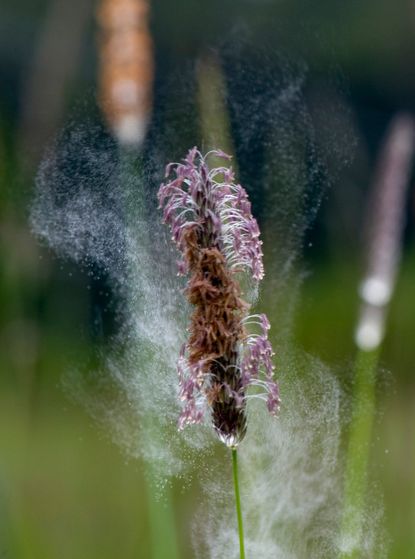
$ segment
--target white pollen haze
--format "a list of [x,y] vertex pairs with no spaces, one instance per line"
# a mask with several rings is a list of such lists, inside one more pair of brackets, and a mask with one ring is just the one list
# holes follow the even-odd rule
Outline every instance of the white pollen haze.
[[[85,370],[84,364],[75,364],[64,382],[69,392],[128,455],[148,461],[161,479],[196,477],[201,488],[201,506],[191,513],[195,520],[188,533],[194,544],[194,556],[203,559],[238,559],[237,528],[234,507],[230,456],[214,434],[210,424],[191,426],[179,433],[177,427],[180,409],[176,363],[186,336],[190,310],[184,296],[185,279],[177,277],[177,254],[154,200],[167,163],[183,158],[190,147],[204,143],[194,130],[193,114],[189,92],[193,77],[184,70],[166,85],[165,98],[170,102],[172,90],[180,101],[182,120],[166,111],[162,124],[156,122],[140,174],[120,154],[98,126],[84,121],[66,128],[45,158],[39,170],[31,214],[32,229],[59,257],[69,258],[90,271],[99,270],[107,275],[117,306],[118,331],[102,348],[95,371]],[[274,347],[277,378],[280,382],[282,404],[279,418],[270,417],[261,402],[248,404],[248,433],[239,450],[242,499],[246,530],[247,556],[251,559],[331,559],[338,555],[337,539],[340,516],[341,432],[347,419],[345,397],[335,373],[319,359],[303,352],[292,342],[292,328],[302,276],[301,253],[306,231],[315,217],[328,184],[325,164],[335,145],[337,168],[349,160],[353,138],[346,138],[345,115],[341,105],[339,118],[332,116],[322,135],[314,126],[303,92],[306,73],[305,64],[278,60],[278,70],[260,74],[261,65],[246,61],[241,45],[223,48],[223,58],[230,61],[227,99],[240,152],[238,166],[245,165],[246,187],[262,228],[266,275],[259,294],[258,312],[266,311],[271,323],[270,337]],[[378,541],[374,515],[368,515],[364,526],[370,543],[362,558],[385,558],[385,551]],[[127,119],[119,124],[118,134],[123,144],[132,144],[144,128],[139,121]],[[385,299],[385,288],[376,284],[367,290],[376,301]],[[377,336],[372,324],[362,337],[367,347]],[[179,128],[192,138],[193,144],[183,146]],[[252,155],[258,149],[265,160],[259,164]],[[245,95],[239,93],[248,82]]]

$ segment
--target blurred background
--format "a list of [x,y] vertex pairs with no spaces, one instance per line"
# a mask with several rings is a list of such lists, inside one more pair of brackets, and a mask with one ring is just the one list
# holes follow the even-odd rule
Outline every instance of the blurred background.
[[[351,381],[356,350],[353,335],[359,312],[358,284],[363,274],[366,205],[381,147],[392,119],[403,112],[415,115],[415,4],[407,0],[320,1],[312,2],[265,0],[160,1],[84,0],[2,0],[0,15],[0,557],[12,559],[73,559],[153,557],[143,464],[130,460],[99,430],[81,407],[72,403],[62,387],[61,377],[73,360],[86,361],[118,325],[102,294],[110,289],[70,261],[61,260],[36,240],[30,229],[29,215],[37,171],[48,146],[66,125],[87,122],[102,126],[102,137],[115,149],[116,142],[165,165],[167,156],[178,158],[202,136],[209,146],[209,128],[227,130],[243,183],[252,191],[255,211],[267,233],[264,252],[284,241],[273,238],[266,198],[253,169],[273,154],[265,137],[273,117],[271,99],[277,74],[302,89],[302,110],[307,109],[307,126],[315,130],[315,143],[322,146],[324,169],[315,179],[320,190],[303,241],[301,294],[293,322],[295,343],[332,366],[347,389]],[[415,194],[413,164],[408,171],[402,256],[379,363],[375,431],[371,448],[376,482],[383,491],[391,559],[415,558],[415,242]],[[198,495],[189,490],[183,493],[178,482],[173,489],[180,557],[193,557],[185,532]],[[256,100],[249,108],[252,125],[248,141],[238,119],[238,110],[245,111],[244,98]],[[222,102],[204,98],[204,84],[219,82],[226,93]],[[156,191],[158,174],[148,186]]]

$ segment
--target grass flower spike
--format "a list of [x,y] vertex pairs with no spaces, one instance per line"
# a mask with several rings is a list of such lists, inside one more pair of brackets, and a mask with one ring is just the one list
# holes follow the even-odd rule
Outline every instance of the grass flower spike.
[[[166,169],[166,182],[161,185],[158,194],[160,205],[164,212],[164,220],[170,227],[173,239],[182,255],[178,265],[179,273],[189,277],[185,294],[194,308],[189,329],[189,339],[182,349],[178,363],[180,394],[183,406],[178,426],[183,429],[186,424],[200,423],[208,412],[219,439],[229,447],[235,448],[246,433],[246,405],[248,397],[258,397],[264,399],[271,414],[276,414],[280,404],[278,386],[274,379],[273,352],[267,335],[270,325],[265,315],[248,315],[249,306],[243,299],[238,279],[243,272],[247,273],[258,283],[264,275],[258,224],[252,215],[247,193],[241,185],[235,184],[232,169],[226,166],[209,169],[207,159],[211,156],[229,161],[229,156],[219,150],[211,151],[204,157],[197,148],[192,148],[182,162],[169,164]],[[256,387],[253,394],[248,395],[249,387]]]

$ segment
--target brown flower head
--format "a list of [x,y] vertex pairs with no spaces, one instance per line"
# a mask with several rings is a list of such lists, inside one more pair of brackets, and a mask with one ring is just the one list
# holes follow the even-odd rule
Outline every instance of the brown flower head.
[[[194,147],[181,164],[169,164],[165,176],[175,172],[175,178],[160,186],[159,195],[160,206],[164,211],[164,219],[171,227],[173,238],[182,254],[182,259],[179,263],[179,272],[189,276],[186,292],[189,301],[194,307],[189,330],[189,340],[182,349],[178,365],[180,385],[180,395],[184,405],[179,424],[182,429],[186,424],[201,422],[207,410],[210,410],[213,425],[221,441],[234,448],[243,438],[246,431],[246,413],[247,391],[250,386],[260,387],[262,392],[254,395],[266,399],[270,413],[277,413],[279,406],[278,386],[273,378],[272,350],[267,334],[269,323],[265,315],[248,315],[249,305],[243,300],[237,276],[239,272],[249,272],[257,282],[263,277],[262,253],[257,222],[252,216],[250,203],[243,187],[234,183],[233,171],[227,167],[220,167],[209,170],[206,160],[210,154],[226,159],[231,159],[225,153],[216,150],[204,156]],[[254,323],[260,333],[248,333],[247,327]]]

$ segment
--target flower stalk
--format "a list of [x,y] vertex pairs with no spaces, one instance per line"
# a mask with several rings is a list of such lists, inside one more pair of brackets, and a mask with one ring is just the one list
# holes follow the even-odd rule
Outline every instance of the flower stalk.
[[238,460],[237,448],[232,448],[231,451],[232,455],[233,475],[236,508],[238,524],[239,543],[240,551],[240,559],[245,559],[244,534],[242,512],[239,485]]
[[370,460],[370,445],[373,435],[373,427],[376,411],[376,373],[385,331],[388,306],[393,294],[399,267],[404,219],[405,202],[415,150],[415,122],[412,116],[400,113],[393,119],[381,150],[376,170],[368,209],[366,273],[360,286],[361,308],[355,335],[357,350],[354,397],[352,417],[350,424],[344,483],[344,496],[340,543],[340,559],[356,559],[362,556],[362,548],[364,537],[364,516],[366,507],[368,475]]
[[[280,404],[278,385],[274,379],[273,352],[268,338],[269,322],[265,314],[248,315],[249,305],[244,299],[240,281],[244,273],[253,283],[258,283],[264,275],[260,234],[257,222],[252,215],[247,193],[241,185],[236,184],[232,168],[224,165],[210,169],[207,162],[209,157],[228,162],[232,158],[220,150],[212,150],[204,157],[197,148],[192,148],[182,162],[169,164],[166,169],[166,182],[161,185],[158,195],[165,222],[170,226],[172,237],[182,256],[178,262],[178,273],[188,277],[185,293],[193,309],[189,329],[189,339],[182,347],[178,363],[179,395],[182,402],[182,412],[179,419],[179,430],[190,424],[200,423],[208,417],[220,441],[231,449],[235,498],[238,526],[240,559],[245,559],[243,520],[239,484],[237,447],[244,437],[247,429],[247,401],[251,396],[265,400],[269,411],[273,415],[278,412]],[[256,392],[248,395],[251,388]]]

